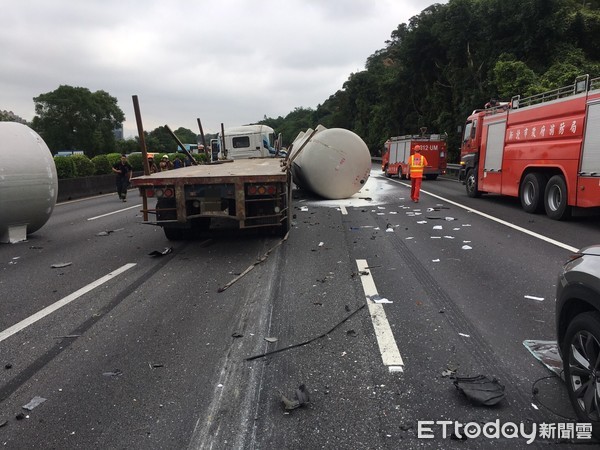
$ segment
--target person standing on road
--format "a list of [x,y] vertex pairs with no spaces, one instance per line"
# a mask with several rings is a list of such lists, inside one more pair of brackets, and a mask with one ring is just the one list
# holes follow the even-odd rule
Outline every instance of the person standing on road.
[[426,158],[420,153],[421,147],[419,144],[414,147],[414,152],[409,158],[410,173],[411,183],[411,198],[413,202],[419,202],[419,197],[421,184],[423,175],[424,167],[428,165]]
[[119,162],[113,165],[112,170],[116,175],[116,180],[117,192],[121,201],[126,202],[127,191],[131,177],[132,177],[133,169],[129,163],[125,154],[122,154]]

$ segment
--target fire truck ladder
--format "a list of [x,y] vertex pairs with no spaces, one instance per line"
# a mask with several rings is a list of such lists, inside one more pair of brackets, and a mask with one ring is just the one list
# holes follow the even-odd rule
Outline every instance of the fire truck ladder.
[[511,102],[512,109],[516,109],[546,102],[574,95],[591,90],[600,89],[600,78],[595,78],[590,80],[589,75],[585,74],[576,78],[573,84],[523,98],[519,95],[512,97]]

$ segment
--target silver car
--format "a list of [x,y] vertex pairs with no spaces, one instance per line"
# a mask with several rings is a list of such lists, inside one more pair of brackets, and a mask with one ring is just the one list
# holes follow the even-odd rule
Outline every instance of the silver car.
[[593,423],[594,437],[600,437],[600,244],[581,249],[564,266],[558,278],[556,297],[556,321],[558,346],[563,359],[564,375],[571,403],[580,421]]

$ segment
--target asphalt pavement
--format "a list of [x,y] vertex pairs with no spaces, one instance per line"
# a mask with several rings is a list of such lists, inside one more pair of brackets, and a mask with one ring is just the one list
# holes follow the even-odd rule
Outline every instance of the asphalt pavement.
[[[139,199],[133,191],[126,204],[109,195],[57,205],[49,222],[24,243],[0,246],[0,443],[6,448],[198,448],[297,449],[488,448],[575,447],[577,436],[563,382],[527,350],[522,342],[554,340],[554,293],[557,273],[573,249],[597,242],[598,216],[578,217],[566,223],[523,212],[516,201],[498,196],[468,199],[461,184],[447,178],[423,183],[420,203],[411,203],[407,181],[385,178],[375,166],[368,184],[350,200],[324,201],[295,190],[293,224],[287,240],[267,232],[223,233],[183,242],[169,242],[159,228],[141,224]],[[503,398],[494,406],[476,405],[455,387],[456,378],[483,375],[505,387]],[[45,399],[30,410],[22,408],[36,397]],[[582,433],[580,443],[593,445]]]

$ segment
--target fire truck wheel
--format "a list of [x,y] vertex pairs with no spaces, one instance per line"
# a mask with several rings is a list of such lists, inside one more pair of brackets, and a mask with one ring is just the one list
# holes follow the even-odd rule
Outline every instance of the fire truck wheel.
[[480,197],[482,192],[478,190],[478,183],[476,170],[477,169],[473,168],[468,170],[466,177],[466,181],[465,182],[467,195],[472,198]]
[[545,190],[544,201],[545,210],[548,217],[555,220],[565,220],[569,218],[571,213],[571,208],[568,204],[568,194],[565,181],[562,175],[554,175],[548,182]]
[[384,171],[385,173],[385,177],[390,178],[391,178],[391,174],[389,173],[388,166],[386,166]]
[[541,173],[529,173],[524,178],[521,184],[520,191],[520,199],[522,207],[527,213],[538,213],[543,211],[544,207],[544,194],[547,180]]

